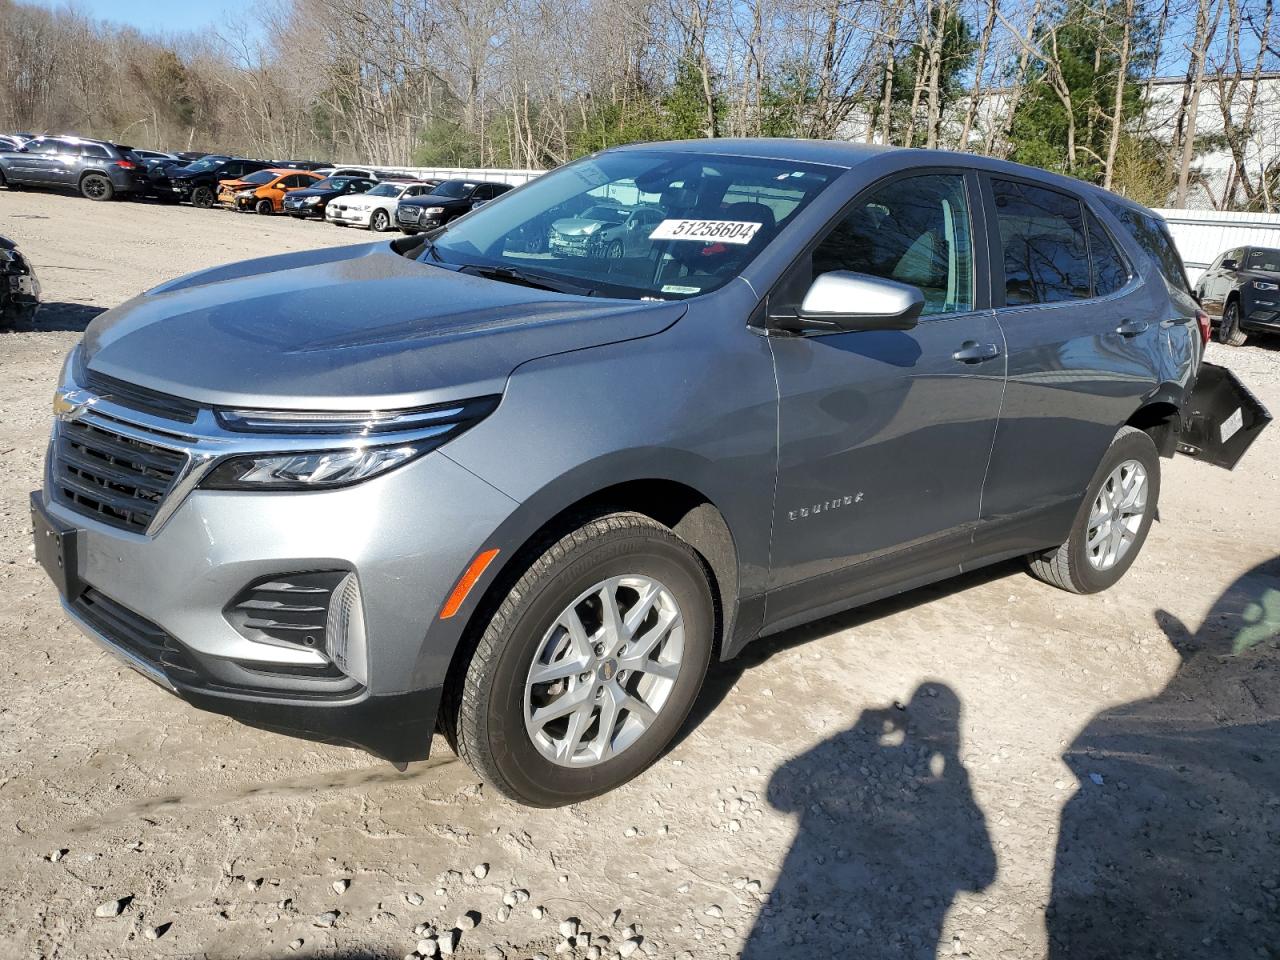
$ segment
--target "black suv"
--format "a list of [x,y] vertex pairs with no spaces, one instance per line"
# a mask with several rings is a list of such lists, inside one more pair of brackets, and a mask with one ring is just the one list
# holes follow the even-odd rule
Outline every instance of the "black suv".
[[1206,312],[1217,321],[1219,342],[1235,346],[1244,345],[1250,332],[1280,333],[1280,249],[1247,246],[1234,248],[1221,253],[1200,278],[1196,286],[1196,294]]
[[132,153],[130,147],[107,141],[67,137],[39,137],[15,149],[0,154],[0,184],[9,186],[66,187],[78,190],[82,195],[92,200],[107,201],[121,195],[142,194],[148,189],[144,163]]
[[168,190],[168,199],[178,201],[189,201],[193,206],[205,208],[212,207],[215,203],[219,181],[240,179],[247,174],[272,167],[270,162],[214,155],[205,157],[184,167],[152,169],[152,187],[159,195]]
[[399,204],[396,211],[396,224],[404,234],[414,234],[445,225],[486,202],[512,189],[512,184],[455,179],[441,182],[431,194],[406,200]]

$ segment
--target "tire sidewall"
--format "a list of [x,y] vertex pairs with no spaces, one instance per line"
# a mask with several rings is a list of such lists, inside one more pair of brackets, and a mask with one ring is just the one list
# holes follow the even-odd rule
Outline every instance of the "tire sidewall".
[[[515,794],[537,806],[556,806],[596,796],[638,775],[659,756],[683,724],[699,691],[710,658],[715,612],[697,556],[673,539],[632,529],[609,533],[577,552],[568,563],[547,571],[514,614],[502,640],[500,653],[488,672],[483,727],[492,756],[500,759],[505,778]],[[680,673],[663,709],[642,738],[610,761],[584,768],[563,767],[545,759],[529,738],[524,723],[524,686],[533,659],[554,619],[577,597],[605,579],[628,574],[645,574],[663,584],[676,599],[685,624],[685,647]]]
[[212,189],[201,185],[193,190],[191,198],[192,205],[202,209],[206,209],[212,206],[213,200]]
[[[99,174],[89,174],[81,179],[80,184],[80,189],[81,195],[91,200],[99,202],[103,202],[112,200],[114,196],[114,187],[108,178]],[[99,181],[103,183],[103,192],[101,196],[91,196],[87,189],[88,183]]]
[[[1159,455],[1154,443],[1146,433],[1134,430],[1126,432],[1114,441],[1102,459],[1077,514],[1070,537],[1070,572],[1074,582],[1080,585],[1084,593],[1101,592],[1120,580],[1140,554],[1157,511],[1161,484]],[[1110,569],[1098,570],[1089,562],[1087,549],[1088,521],[1093,503],[1106,479],[1117,466],[1128,460],[1137,460],[1146,469],[1148,486],[1146,510],[1134,540],[1126,554]]]
[[388,226],[389,218],[386,212],[381,210],[377,210],[372,214],[370,223],[371,229],[375,232],[385,232]]

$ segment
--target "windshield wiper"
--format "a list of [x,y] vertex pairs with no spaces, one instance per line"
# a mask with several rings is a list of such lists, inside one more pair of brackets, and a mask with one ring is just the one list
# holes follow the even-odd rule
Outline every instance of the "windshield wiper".
[[459,272],[467,272],[490,279],[523,285],[538,289],[583,296],[593,296],[595,291],[591,288],[554,278],[526,272],[512,267],[477,264],[467,264],[459,267]]

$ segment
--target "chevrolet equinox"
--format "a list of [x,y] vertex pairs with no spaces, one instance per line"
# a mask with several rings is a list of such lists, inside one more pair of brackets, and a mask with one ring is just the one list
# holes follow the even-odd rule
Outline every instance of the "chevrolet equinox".
[[[1267,413],[1228,371],[1200,362],[1208,319],[1199,313],[1163,222],[1144,208],[1080,182],[1000,161],[940,152],[786,140],[719,140],[621,147],[565,165],[437,230],[388,242],[281,255],[216,267],[165,283],[96,318],[62,370],[43,490],[31,495],[36,551],[71,617],[106,649],[187,702],[262,727],[361,747],[402,767],[427,756],[435,729],[498,791],[530,805],[569,804],[625,783],[657,758],[685,722],[711,660],[734,657],[753,638],[1018,555],[1041,580],[1080,594],[1109,588],[1136,561],[1157,510],[1163,457],[1179,451],[1231,468],[1266,423]],[[617,209],[625,243],[591,243],[590,210]],[[547,243],[553,224],[582,221],[582,249]]]

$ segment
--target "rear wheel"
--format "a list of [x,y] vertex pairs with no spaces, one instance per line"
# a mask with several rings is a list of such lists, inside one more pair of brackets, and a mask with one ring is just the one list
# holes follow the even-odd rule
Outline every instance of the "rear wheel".
[[638,775],[660,755],[684,722],[700,688],[711,655],[714,614],[707,576],[699,556],[669,529],[638,513],[614,513],[589,521],[556,541],[530,564],[489,619],[464,675],[457,678],[445,719],[460,755],[494,788],[518,801],[543,808],[573,803],[611,790]]
[[115,189],[109,178],[101,174],[89,173],[82,178],[79,185],[82,196],[95,201],[108,201],[114,199]]
[[1118,581],[1132,564],[1143,546],[1156,511],[1160,486],[1160,464],[1157,450],[1150,436],[1141,430],[1126,426],[1119,431],[1101,461],[1077,514],[1067,541],[1057,548],[1028,558],[1031,573],[1039,579],[1074,593],[1094,593],[1108,588]]
[[375,232],[383,232],[387,230],[390,224],[389,217],[386,211],[380,210],[375,210],[370,219],[370,229]]
[[1219,341],[1225,344],[1233,346],[1243,346],[1249,337],[1240,327],[1240,314],[1238,301],[1233,300],[1225,306],[1219,326]]
[[213,206],[215,197],[212,188],[205,186],[199,186],[194,189],[191,194],[191,201],[192,205],[198,208],[207,209]]

